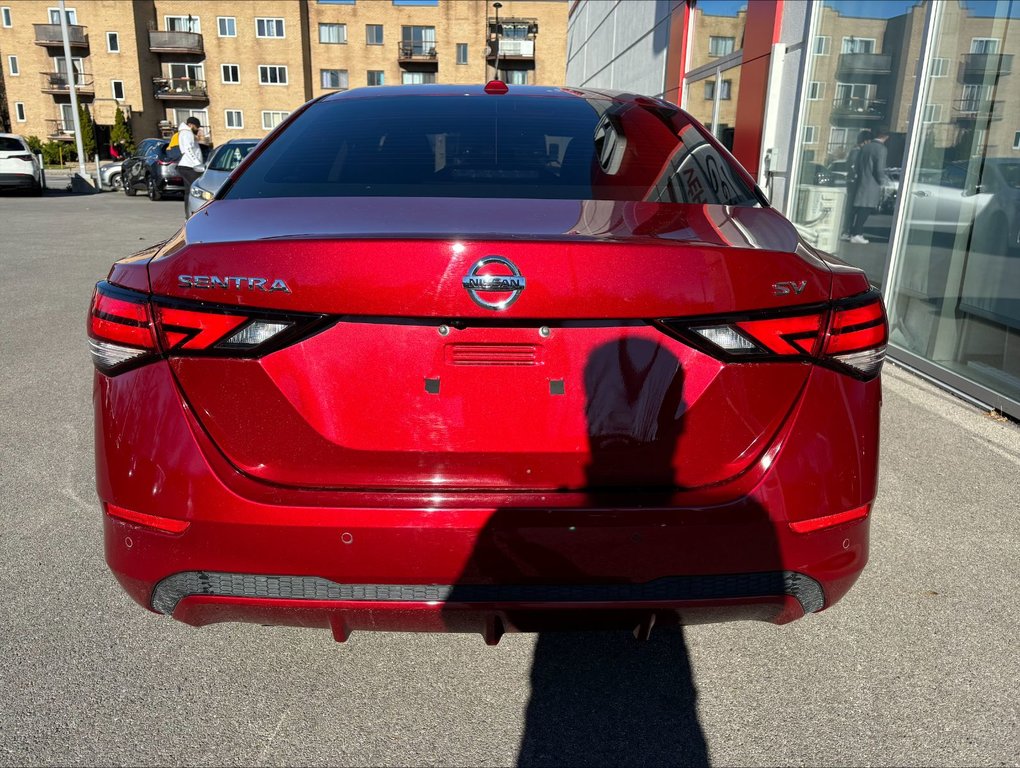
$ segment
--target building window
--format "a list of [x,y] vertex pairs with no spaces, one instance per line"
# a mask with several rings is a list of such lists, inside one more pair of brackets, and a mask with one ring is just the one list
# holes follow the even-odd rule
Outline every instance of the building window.
[[26,122],[27,120],[25,111],[25,107],[23,102],[15,102],[15,108],[16,118],[17,122]]
[[924,123],[936,123],[941,122],[942,118],[943,109],[941,104],[927,104],[924,109],[923,120]]
[[462,65],[468,64],[468,43],[458,43],[456,46],[456,63]]
[[204,74],[204,65],[199,64],[171,63],[167,65],[170,79],[169,87],[173,92],[181,93],[197,89],[204,90],[206,86]]
[[[60,12],[59,8],[48,8],[49,23],[57,25],[61,24],[60,17]],[[77,25],[76,9],[72,8],[65,8],[65,14],[68,25]]]
[[871,38],[843,37],[842,42],[841,54],[871,54],[875,52],[876,40]]
[[17,56],[13,55],[8,55],[8,66],[9,72],[11,76],[20,76],[20,70],[18,61]]
[[349,87],[348,80],[348,71],[337,69],[320,69],[320,84],[323,89],[336,90],[345,90]]
[[200,17],[187,15],[185,16],[165,16],[164,18],[166,31],[175,32],[186,32],[201,33]]
[[227,109],[229,110],[225,110],[225,124],[227,129],[243,129],[243,114],[241,110]]
[[259,83],[265,85],[286,85],[288,81],[286,66],[272,65],[259,65]]
[[436,73],[432,72],[408,72],[406,71],[402,73],[402,84],[408,85],[419,84],[434,84],[436,81]]
[[226,84],[235,83],[239,83],[239,65],[235,64],[223,64],[221,67],[221,81]]
[[997,54],[999,51],[1000,40],[993,38],[972,38],[970,49],[970,53],[975,54]]
[[811,81],[809,85],[808,94],[808,99],[814,101],[820,100],[824,97],[825,87],[825,83],[822,81]]
[[8,28],[12,27],[12,20],[11,11],[10,7],[2,7],[0,10],[0,17],[2,17],[2,25],[4,28]]
[[1013,147],[1011,147],[1015,150],[1020,150],[1020,131],[1018,131],[1014,134]]
[[831,37],[820,35],[815,37],[813,53],[817,56],[827,56],[830,54],[831,46]]
[[284,19],[280,18],[256,18],[256,36],[259,38],[281,38],[285,37]]
[[112,97],[117,100],[124,100],[125,97],[124,92],[124,85],[122,80],[111,80],[111,85]]
[[366,27],[366,45],[383,45],[383,25],[373,24],[368,24]]
[[261,111],[262,121],[262,128],[265,130],[270,130],[276,127],[289,116],[290,112],[284,111]]
[[217,21],[218,37],[236,37],[236,17],[218,17]]
[[949,58],[938,57],[933,59],[930,76],[934,78],[939,78],[948,76],[950,65]]
[[345,24],[335,23],[321,23],[318,25],[319,31],[319,42],[322,44],[347,44],[347,29]]
[[528,70],[504,70],[504,81],[509,85],[528,85]]
[[731,54],[734,51],[735,37],[714,36],[710,36],[709,41],[709,55],[713,57],[718,57]]
[[106,32],[107,47],[108,53],[120,53],[119,38],[119,34],[116,32]]
[[843,149],[847,146],[850,138],[849,129],[845,127],[830,127],[829,150],[830,153]]
[[[732,80],[722,80],[719,92],[721,100],[730,100],[731,96]],[[715,80],[709,80],[705,82],[705,100],[714,100],[715,96]]]
[[803,144],[817,144],[817,139],[818,130],[817,126],[809,125],[805,125],[803,129]]
[[385,82],[385,75],[384,71],[374,70],[369,70],[367,73],[367,86],[382,86]]
[[436,43],[435,26],[402,26],[402,40],[400,48],[403,55],[416,56],[434,56],[436,51]]

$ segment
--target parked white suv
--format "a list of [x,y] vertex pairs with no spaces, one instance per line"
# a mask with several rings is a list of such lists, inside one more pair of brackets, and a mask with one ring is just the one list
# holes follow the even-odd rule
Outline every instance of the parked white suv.
[[14,188],[28,190],[31,194],[38,195],[42,193],[42,168],[39,160],[32,152],[27,143],[20,135],[0,133],[0,188]]

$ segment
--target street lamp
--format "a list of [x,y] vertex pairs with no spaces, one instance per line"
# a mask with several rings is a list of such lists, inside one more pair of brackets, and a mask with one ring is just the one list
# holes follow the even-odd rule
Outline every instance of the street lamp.
[[499,22],[499,11],[502,7],[502,3],[497,1],[493,3],[493,7],[495,10],[495,21],[496,35],[497,51],[495,69],[495,79],[499,81],[499,70],[501,47],[501,28]]

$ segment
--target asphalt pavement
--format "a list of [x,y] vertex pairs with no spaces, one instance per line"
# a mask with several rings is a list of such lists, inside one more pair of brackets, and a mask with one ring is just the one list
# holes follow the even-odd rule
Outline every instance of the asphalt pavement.
[[0,765],[582,765],[1020,765],[1020,431],[889,365],[886,370],[880,495],[873,517],[871,563],[855,588],[833,609],[783,627],[749,622],[660,632],[644,645],[623,634],[510,636],[491,649],[478,636],[357,633],[341,646],[326,631],[223,625],[197,630],[148,613],[131,602],[105,568],[93,472],[91,380],[84,328],[92,287],[115,259],[169,237],[182,222],[182,203],[113,194],[79,197],[50,192],[41,199],[0,195]]

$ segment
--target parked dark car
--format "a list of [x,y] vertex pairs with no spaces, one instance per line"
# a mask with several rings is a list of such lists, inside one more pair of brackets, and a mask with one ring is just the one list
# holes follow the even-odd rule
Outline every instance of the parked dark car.
[[[184,183],[178,172],[176,159],[170,159],[165,155],[169,140],[158,138],[150,138],[142,141],[133,155],[124,161],[122,169],[122,181],[125,194],[134,197],[140,189],[145,190],[150,200],[158,201],[168,194],[183,194],[185,190]],[[210,148],[202,145],[203,156],[206,156]]]
[[826,167],[818,163],[812,162],[806,162],[802,164],[800,174],[800,183],[803,185],[813,185],[828,186],[832,185],[832,175]]

